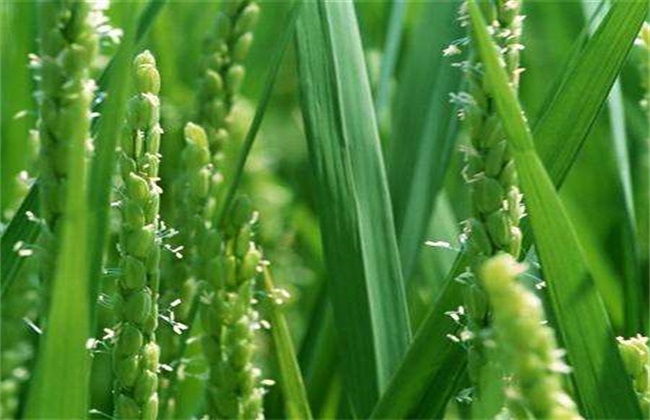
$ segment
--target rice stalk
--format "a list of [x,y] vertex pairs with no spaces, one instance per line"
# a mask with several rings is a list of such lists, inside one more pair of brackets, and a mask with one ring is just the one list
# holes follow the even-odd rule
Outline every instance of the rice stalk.
[[[86,245],[88,236],[86,195],[87,189],[87,154],[90,143],[91,107],[95,83],[90,74],[93,61],[97,51],[97,27],[102,17],[94,8],[90,1],[64,1],[39,3],[41,15],[40,56],[32,58],[32,66],[36,69],[39,89],[37,97],[39,115],[38,130],[41,145],[39,163],[41,245],[40,274],[43,293],[40,328],[44,333],[39,342],[38,354],[34,376],[30,383],[24,416],[41,418],[50,417],[66,418],[83,416],[87,411],[90,358],[86,348],[90,327],[90,310]],[[71,382],[76,386],[53,388],[58,381]],[[81,244],[81,250],[75,249],[75,244]]]
[[41,279],[45,289],[51,287],[62,234],[62,224],[70,174],[70,149],[74,147],[84,147],[90,136],[90,107],[96,83],[90,78],[90,67],[97,52],[97,36],[90,20],[91,2],[66,0],[59,2],[45,2],[41,8],[42,14],[40,55],[32,65],[38,70],[39,94],[39,111],[38,132],[40,144],[39,170],[41,175],[40,188],[40,201],[42,222],[40,237],[44,251],[41,255]]
[[153,56],[146,50],[134,59],[134,74],[138,93],[129,101],[128,120],[121,145],[120,165],[124,197],[121,202],[122,226],[120,245],[122,275],[119,286],[117,339],[113,351],[113,361],[115,377],[115,417],[121,419],[141,418],[146,419],[155,419],[158,411],[158,368],[159,350],[155,334],[158,323],[158,304],[160,245],[157,236],[159,218],[158,214],[161,189],[157,186],[160,157],[158,153],[162,131],[159,121],[160,105],[158,95],[160,88],[160,79]]
[[[459,277],[460,281],[466,284],[464,301],[467,317],[467,330],[471,338],[467,341],[469,372],[476,396],[474,408],[479,416],[492,416],[499,407],[488,408],[484,402],[491,398],[487,395],[482,397],[481,392],[487,392],[492,375],[501,376],[498,372],[490,373],[499,367],[492,366],[485,348],[490,315],[490,309],[482,286],[477,280],[477,269],[484,260],[501,252],[506,252],[517,258],[520,252],[522,236],[518,221],[525,215],[514,162],[509,153],[508,146],[495,107],[493,98],[486,88],[481,64],[475,53],[471,61],[461,63],[468,85],[468,92],[459,94],[463,107],[459,113],[467,128],[470,142],[465,151],[466,164],[462,172],[470,191],[472,202],[472,215],[465,223],[463,237],[470,259],[470,270]],[[512,86],[516,89],[519,83],[519,58],[522,47],[520,43],[523,18],[520,14],[521,0],[499,0],[483,4],[484,13],[488,16],[489,30],[500,48]],[[450,55],[458,53],[458,46],[452,44],[444,53]],[[466,10],[461,10],[461,23],[467,25]]]

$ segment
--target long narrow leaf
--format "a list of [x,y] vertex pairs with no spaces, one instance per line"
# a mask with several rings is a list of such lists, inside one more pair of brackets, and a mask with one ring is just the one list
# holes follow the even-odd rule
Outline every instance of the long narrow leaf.
[[[435,390],[426,403],[429,412],[436,412],[431,418],[441,418],[448,400],[454,391],[455,383],[465,367],[465,351],[460,344],[452,340],[451,335],[457,334],[458,326],[447,313],[455,311],[463,304],[462,286],[453,279],[464,270],[468,262],[464,254],[460,254],[452,269],[442,292],[418,330],[406,355],[390,384],[373,411],[371,418],[375,419],[396,418],[420,418],[420,404],[429,389]],[[410,386],[403,386],[406,382]]]
[[[556,94],[543,115],[535,125],[534,136],[538,152],[552,179],[562,182],[583,142],[605,101],[595,99],[606,98],[620,71],[622,63],[627,56],[644,18],[644,6],[647,10],[646,2],[635,0],[629,2],[617,1],[590,40],[588,45],[575,61],[573,66],[566,72]],[[567,142],[566,138],[581,138],[580,142]],[[577,123],[585,120],[590,124]],[[566,111],[571,110],[570,116]]]
[[90,354],[86,347],[86,343],[90,335],[90,307],[87,277],[87,247],[77,245],[85,242],[87,237],[87,207],[85,195],[84,143],[71,146],[70,150],[76,150],[80,156],[70,156],[70,162],[74,162],[75,167],[68,178],[69,197],[66,201],[61,248],[57,261],[52,290],[50,309],[33,381],[29,391],[29,398],[26,410],[28,418],[78,418],[85,417],[87,412],[90,366]]
[[426,231],[437,194],[443,183],[456,136],[457,121],[454,117],[454,106],[450,101],[450,94],[459,90],[462,73],[458,68],[452,67],[452,58],[443,57],[443,49],[461,36],[461,28],[454,21],[460,2],[456,1],[434,2],[427,3],[413,35],[411,45],[407,53],[406,60],[394,109],[395,114],[391,132],[388,158],[389,168],[389,178],[400,253],[403,270],[406,280],[412,274]]
[[409,342],[410,334],[400,266],[393,226],[393,221],[372,102],[354,10],[351,2],[308,2],[298,23],[298,55],[303,109],[310,155],[315,177],[325,257],[329,275],[329,287],[343,360],[347,391],[356,416],[367,416],[393,373]]
[[397,60],[404,27],[404,22],[407,6],[407,2],[400,0],[393,0],[391,9],[384,50],[382,56],[379,80],[375,102],[375,109],[379,119],[383,119],[388,112],[390,100],[390,95],[391,79],[397,63]]
[[[639,249],[636,239],[636,222],[629,155],[628,150],[622,87],[619,77],[612,87],[608,100],[607,113],[609,118],[611,130],[611,140],[615,156],[617,182],[624,204],[619,214],[622,219],[621,223],[623,227],[620,233],[620,242],[623,248],[623,289],[625,293],[625,320],[626,334],[632,336],[640,330],[645,314],[642,308],[643,295],[638,292],[642,289],[642,280],[638,258]],[[596,6],[592,3],[583,0],[582,6],[586,14],[596,14]]]
[[[641,415],[632,386],[620,357],[604,306],[586,266],[581,245],[551,180],[534,148],[533,136],[523,116],[523,112],[509,83],[478,6],[471,0],[468,5],[476,42],[495,101],[498,112],[516,164],[535,236],[536,249],[541,261],[545,280],[548,285],[555,320],[566,347],[569,360],[573,367],[572,375],[581,407],[588,416],[594,418],[637,418]],[[601,383],[606,383],[618,392],[609,392]]]
[[[626,55],[632,45],[645,14],[638,2],[621,2],[615,4],[585,47],[571,60],[572,64],[563,75],[564,83],[558,84],[558,90],[551,93],[542,117],[535,127],[534,136],[538,153],[556,187],[561,186],[587,136],[589,130],[607,99],[608,91],[621,69]],[[445,312],[456,309],[462,302],[462,286],[453,280],[467,267],[465,256],[461,253],[446,279],[443,292],[429,312],[415,336],[411,347],[373,414],[373,418],[402,418],[417,411],[427,389],[438,389],[439,392],[430,394],[428,399],[442,399],[438,406],[444,406],[449,395],[445,390],[453,386],[464,365],[454,363],[456,356],[453,351],[448,352],[444,339],[450,334],[454,335],[459,327],[448,321]],[[524,250],[529,249],[532,239],[530,230],[524,230]],[[429,357],[422,357],[419,348],[429,348],[431,353]],[[557,131],[557,127],[570,128],[568,132]],[[577,109],[586,109],[578,116],[573,111]],[[461,346],[457,346],[454,352],[464,352]],[[402,386],[409,379],[409,387]],[[606,66],[608,71],[599,71]],[[564,154],[563,149],[570,151]]]

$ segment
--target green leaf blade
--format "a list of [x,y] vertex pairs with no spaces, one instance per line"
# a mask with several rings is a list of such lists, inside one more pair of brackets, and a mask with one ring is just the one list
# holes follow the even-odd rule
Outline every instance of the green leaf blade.
[[[461,284],[454,281],[447,281],[440,296],[418,330],[410,347],[386,391],[374,409],[371,418],[375,419],[394,418],[420,418],[420,404],[425,395],[432,397],[426,401],[427,411],[434,414],[431,418],[441,418],[448,400],[454,391],[453,386],[465,367],[465,351],[460,344],[453,342],[449,335],[455,334],[458,327],[447,312],[457,310],[463,301]],[[461,254],[452,268],[452,273],[460,273],[466,265],[467,259]],[[427,389],[433,390],[430,396]]]
[[550,102],[545,113],[535,125],[534,136],[539,154],[553,180],[563,181],[567,174],[576,155],[582,147],[583,142],[567,142],[565,138],[578,138],[585,139],[597,116],[599,110],[607,103],[601,98],[606,98],[620,71],[622,64],[627,56],[644,19],[648,13],[648,6],[646,1],[633,0],[628,2],[616,1],[574,65],[565,74],[556,94]]
[[459,89],[462,72],[451,65],[452,61],[443,57],[443,48],[461,36],[461,28],[453,21],[460,3],[456,1],[427,3],[413,35],[411,45],[407,52],[403,73],[395,100],[394,115],[388,157],[389,178],[399,247],[403,270],[406,280],[412,274],[432,212],[436,196],[442,186],[454,145],[458,125],[454,116],[454,106],[449,99],[449,94]]
[[367,416],[407,347],[410,337],[408,318],[392,217],[374,113],[353,6],[347,2],[306,3],[298,27],[298,53],[304,116],[310,153],[321,211],[321,226],[335,320],[341,343],[348,389],[356,416]]

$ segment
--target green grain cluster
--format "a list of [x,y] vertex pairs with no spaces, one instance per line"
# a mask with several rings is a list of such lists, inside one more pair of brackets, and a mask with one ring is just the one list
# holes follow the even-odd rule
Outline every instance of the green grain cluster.
[[[517,392],[510,392],[509,397],[519,406],[530,412],[534,418],[545,419],[577,419],[581,418],[572,399],[562,388],[562,378],[560,374],[568,371],[560,357],[563,353],[558,349],[554,331],[547,326],[541,301],[531,292],[517,282],[517,276],[525,271],[525,266],[518,264],[511,255],[503,253],[491,258],[482,264],[479,273],[480,280],[488,295],[492,308],[494,328],[497,342],[499,359],[508,372],[512,374],[512,381]],[[514,411],[515,404],[510,404],[511,413],[517,417],[527,418],[527,414]]]
[[115,377],[115,417],[122,419],[142,418],[155,420],[158,410],[158,370],[159,348],[154,334],[158,323],[158,305],[160,246],[157,238],[159,202],[161,191],[157,184],[160,159],[158,152],[162,130],[159,123],[160,105],[158,95],[160,88],[160,80],[154,57],[147,51],[134,58],[134,76],[138,93],[129,102],[127,126],[121,144],[120,165],[122,180],[124,184],[123,197],[121,201],[122,227],[120,238],[121,268],[122,272],[119,284],[117,339],[113,351],[113,361]]
[[[176,297],[180,296],[182,302],[175,312],[180,322],[191,324],[192,320],[187,318],[197,291],[202,290],[200,313],[204,328],[203,349],[210,368],[207,398],[208,412],[215,413],[221,418],[261,418],[261,390],[258,386],[257,371],[251,363],[253,352],[253,326],[257,316],[252,306],[252,290],[254,283],[254,271],[246,278],[238,267],[236,274],[228,273],[224,267],[233,261],[242,266],[244,255],[233,254],[234,238],[230,239],[227,226],[233,225],[232,212],[227,212],[223,218],[227,166],[236,160],[232,113],[236,95],[244,78],[244,62],[253,39],[252,31],[258,19],[259,7],[252,1],[227,2],[217,16],[214,34],[206,41],[197,98],[198,110],[197,124],[187,123],[184,132],[185,142],[181,159],[182,172],[173,186],[176,211],[174,223],[179,232],[179,241],[183,247],[183,258],[177,271]],[[248,220],[239,221],[234,236]],[[170,411],[174,409],[174,395],[169,400]],[[172,354],[179,361],[182,355]]]
[[44,248],[41,264],[42,281],[46,288],[50,286],[58,253],[67,194],[81,194],[81,191],[68,191],[67,182],[71,165],[70,158],[71,148],[85,147],[90,138],[91,108],[95,84],[90,75],[90,67],[97,51],[97,36],[89,18],[92,3],[83,1],[62,0],[58,1],[44,2],[41,6],[42,13],[40,54],[37,65],[39,93],[38,98],[39,112],[38,131],[41,148],[39,161],[41,217],[44,221],[40,238]]
[[[176,241],[182,245],[183,262],[174,265],[176,282],[173,293],[164,301],[170,301],[180,295],[181,303],[177,312],[179,321],[183,322],[187,317],[192,299],[197,290],[197,283],[201,278],[198,257],[195,252],[196,244],[193,240],[205,229],[216,230],[215,219],[221,209],[223,196],[224,146],[231,137],[231,116],[235,95],[243,80],[245,71],[243,63],[253,39],[252,31],[258,19],[259,8],[255,2],[237,0],[225,3],[225,9],[217,15],[214,34],[206,42],[200,76],[198,96],[198,122],[200,126],[190,123],[185,128],[185,143],[181,166],[181,173],[174,185],[174,198],[176,211],[173,218],[175,227],[180,231]],[[207,136],[207,162],[203,142],[196,139]],[[198,127],[205,132],[199,133]]]
[[650,372],[650,353],[648,347],[648,338],[640,335],[626,339],[622,337],[617,338],[619,350],[623,359],[628,374],[633,382],[641,407],[646,418],[650,415],[650,388],[649,384]]
[[245,74],[244,61],[247,56],[253,40],[253,31],[260,13],[259,6],[251,0],[235,0],[224,3],[223,8],[217,16],[213,36],[206,40],[198,98],[198,120],[207,132],[210,145],[210,149],[216,164],[220,157],[220,152],[231,137],[230,118],[235,96],[242,84]]
[[[474,58],[463,64],[470,98],[463,109],[462,114],[470,141],[466,151],[466,164],[462,172],[469,188],[472,204],[472,215],[465,223],[466,248],[470,256],[471,273],[463,274],[463,280],[467,285],[465,289],[465,306],[467,310],[467,326],[473,338],[468,341],[469,373],[480,401],[481,397],[480,384],[482,380],[483,370],[487,363],[487,356],[484,346],[483,330],[489,326],[489,306],[480,283],[475,280],[477,267],[487,258],[500,252],[506,252],[517,258],[520,252],[522,234],[519,228],[519,220],[524,215],[514,162],[509,154],[507,142],[500,124],[493,99],[486,88],[482,65],[474,53]],[[499,1],[483,3],[494,39],[500,47],[513,86],[517,88],[522,15],[519,14],[521,5],[519,0]]]
[[[262,392],[258,382],[259,370],[251,363],[254,351],[252,327],[257,321],[257,313],[253,308],[252,295],[257,265],[262,257],[252,241],[250,204],[240,200],[227,212],[224,194],[226,167],[235,160],[232,113],[236,95],[243,81],[245,72],[243,64],[253,40],[252,30],[258,20],[259,8],[256,3],[245,0],[226,3],[217,16],[214,35],[206,41],[198,99],[198,120],[205,131],[209,150],[205,150],[205,143],[201,142],[201,164],[205,164],[205,151],[209,152],[210,164],[207,171],[200,176],[201,190],[208,194],[202,212],[203,222],[196,220],[195,248],[192,257],[193,274],[205,282],[207,294],[201,307],[201,318],[205,333],[202,344],[210,369],[207,393],[209,412],[216,413],[219,418],[253,419],[262,417]],[[221,226],[216,225],[223,212],[226,212]],[[188,143],[186,151],[190,148],[199,149]]]
[[234,205],[222,237],[216,236],[207,239],[203,244],[206,256],[215,248],[221,248],[221,255],[211,260],[205,278],[208,284],[208,296],[201,310],[201,318],[205,334],[202,342],[205,354],[210,366],[210,376],[208,384],[208,404],[210,411],[225,419],[262,419],[262,389],[259,384],[260,371],[253,365],[254,345],[254,330],[258,322],[258,315],[253,306],[253,295],[257,273],[262,257],[253,240],[253,229],[254,217],[250,202],[244,198],[239,198]]

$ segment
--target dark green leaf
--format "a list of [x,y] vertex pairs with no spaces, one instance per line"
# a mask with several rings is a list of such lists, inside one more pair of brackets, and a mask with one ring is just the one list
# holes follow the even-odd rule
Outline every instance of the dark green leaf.
[[390,205],[372,102],[353,5],[348,2],[308,2],[298,23],[298,55],[303,109],[310,155],[315,178],[329,285],[343,361],[346,388],[356,416],[367,417],[406,349],[410,336],[407,311]]

